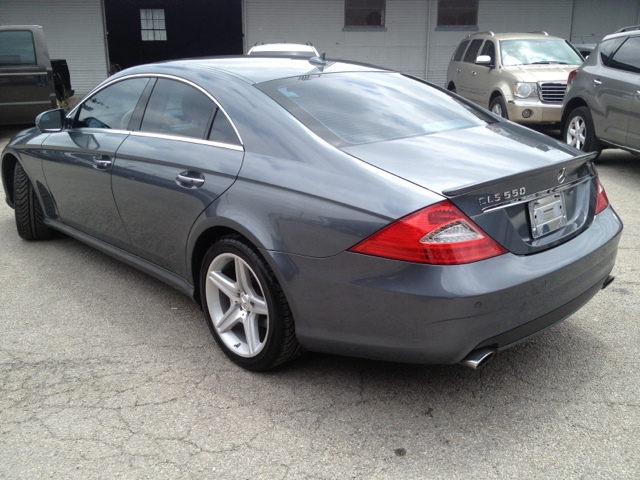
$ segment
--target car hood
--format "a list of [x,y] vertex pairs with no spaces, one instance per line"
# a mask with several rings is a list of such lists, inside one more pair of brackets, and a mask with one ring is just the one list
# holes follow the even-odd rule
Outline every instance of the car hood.
[[365,162],[432,191],[441,194],[445,191],[468,185],[488,182],[531,170],[549,166],[576,156],[581,153],[567,145],[544,135],[509,122],[501,122],[493,124],[454,130],[394,140],[342,148],[343,151]]
[[503,67],[505,71],[511,73],[521,81],[524,82],[547,82],[562,81],[566,82],[569,73],[579,67],[581,65],[524,65],[520,66]]

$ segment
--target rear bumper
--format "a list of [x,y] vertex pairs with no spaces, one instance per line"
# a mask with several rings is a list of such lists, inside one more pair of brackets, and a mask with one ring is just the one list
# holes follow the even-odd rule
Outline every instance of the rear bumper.
[[333,257],[320,259],[264,251],[274,266],[289,301],[296,320],[296,333],[302,345],[312,351],[376,359],[417,363],[457,363],[477,347],[505,348],[567,317],[587,302],[601,287],[614,265],[622,224],[612,208],[607,208],[594,221],[590,228],[567,243],[534,255],[522,256],[507,254],[477,263],[455,266],[420,265],[345,252]]
[[[538,101],[516,100],[508,100],[507,105],[507,109],[509,120],[522,124],[556,123],[561,121],[562,113],[562,104],[551,104]],[[522,115],[528,109],[531,113],[527,119]]]

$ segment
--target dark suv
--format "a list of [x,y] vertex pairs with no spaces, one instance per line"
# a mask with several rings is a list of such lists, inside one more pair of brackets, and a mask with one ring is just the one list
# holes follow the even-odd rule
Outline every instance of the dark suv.
[[606,147],[622,148],[634,152],[640,153],[640,26],[624,28],[604,38],[580,68],[569,74],[567,91],[563,104],[563,138],[569,144],[584,151],[600,151]]

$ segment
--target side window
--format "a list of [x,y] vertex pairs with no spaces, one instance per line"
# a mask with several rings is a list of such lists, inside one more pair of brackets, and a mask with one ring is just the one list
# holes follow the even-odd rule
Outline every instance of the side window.
[[136,78],[115,83],[105,88],[84,102],[80,108],[74,124],[75,128],[101,128],[126,130],[141,95],[149,80],[145,78]]
[[217,142],[238,145],[242,145],[231,123],[222,110],[218,109],[208,139]]
[[459,46],[454,55],[453,60],[456,61],[461,61],[463,55],[466,48],[469,43],[469,40],[464,40]]
[[159,78],[152,92],[142,122],[141,131],[190,137],[202,139],[204,135],[215,105],[208,97],[198,90],[181,82]]
[[615,53],[609,63],[609,67],[635,73],[640,73],[640,37],[630,37]]
[[604,41],[600,44],[599,48],[601,60],[603,64],[608,66],[610,61],[613,54],[616,50],[624,41],[627,37],[620,37]]
[[495,45],[493,41],[489,40],[487,40],[484,45],[481,51],[480,55],[487,55],[491,57],[493,63],[495,63]]
[[4,31],[0,32],[0,66],[27,65],[36,65],[36,57],[32,32],[27,30],[25,31]]
[[474,63],[478,55],[478,51],[480,50],[480,46],[482,45],[483,41],[482,39],[477,39],[472,41],[470,46],[464,58],[464,62]]

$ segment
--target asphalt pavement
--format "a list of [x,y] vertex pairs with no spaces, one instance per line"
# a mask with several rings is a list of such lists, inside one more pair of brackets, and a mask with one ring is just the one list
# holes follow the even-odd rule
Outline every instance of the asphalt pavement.
[[[458,366],[407,365],[311,354],[266,374],[248,373],[229,362],[214,343],[197,304],[164,284],[69,237],[41,242],[21,241],[16,232],[12,210],[2,201],[0,215],[0,479],[109,479],[122,478],[259,479],[588,478],[635,479],[640,477],[640,269],[640,157],[618,150],[607,150],[596,164],[609,198],[625,225],[614,273],[616,281],[571,318],[531,340],[501,354],[483,370],[474,371]],[[16,129],[0,128],[0,149]]]

